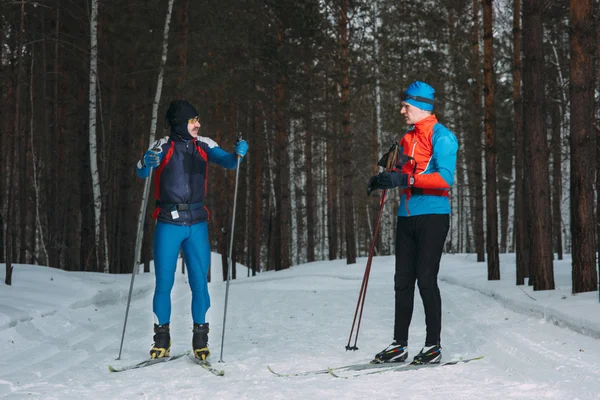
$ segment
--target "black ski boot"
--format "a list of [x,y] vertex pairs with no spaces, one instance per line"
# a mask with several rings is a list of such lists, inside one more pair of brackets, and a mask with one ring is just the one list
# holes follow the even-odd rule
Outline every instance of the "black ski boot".
[[407,343],[398,343],[395,341],[383,350],[377,354],[376,353],[374,360],[370,362],[374,364],[379,363],[385,363],[402,362],[406,360],[408,356],[407,347]]
[[170,327],[168,323],[161,325],[154,324],[154,330],[155,334],[153,338],[154,342],[153,346],[150,352],[151,359],[166,357],[170,355],[171,342],[170,335]]
[[411,364],[415,365],[422,364],[435,364],[440,363],[442,357],[441,348],[439,345],[426,345],[421,351],[420,353],[415,356],[413,361]]
[[202,360],[206,360],[210,353],[208,347],[208,343],[209,323],[200,324],[194,323],[193,330],[193,339],[192,344],[195,357]]

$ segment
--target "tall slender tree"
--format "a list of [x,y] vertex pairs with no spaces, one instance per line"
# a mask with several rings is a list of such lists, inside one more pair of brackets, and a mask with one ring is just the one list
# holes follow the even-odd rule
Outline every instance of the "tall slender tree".
[[350,66],[349,45],[349,23],[348,19],[349,7],[349,0],[340,0],[340,4],[338,12],[338,37],[340,48],[340,73],[341,85],[342,136],[341,141],[343,149],[342,153],[343,175],[343,206],[342,211],[344,216],[345,232],[346,256],[347,264],[352,264],[356,263],[357,250],[356,247],[356,238],[354,214],[354,202],[352,176],[352,143],[353,143],[350,124],[350,79],[349,70]]
[[[34,115],[33,110],[35,109],[34,104],[34,76],[35,46],[31,46],[30,89],[30,129],[31,151],[32,171],[35,206],[35,224],[34,235],[32,239],[33,243],[37,243],[39,233],[39,244],[44,257],[41,262],[47,265],[48,261],[48,255],[46,247],[46,242],[44,236],[44,230],[41,222],[40,211],[40,184],[38,168],[38,159],[36,156],[36,149],[34,137]],[[34,260],[37,260],[37,250],[34,253]]]
[[498,247],[498,221],[496,167],[496,118],[494,101],[495,87],[494,57],[493,42],[493,0],[483,0],[483,9],[484,49],[484,99],[485,153],[486,175],[486,216],[487,230],[486,238],[488,273],[488,280],[500,280],[500,273]]
[[109,273],[108,248],[101,245],[102,200],[102,188],[100,182],[99,169],[97,155],[98,153],[96,131],[97,103],[98,53],[97,33],[98,15],[98,0],[92,0],[91,8],[90,29],[90,47],[89,90],[89,144],[90,164],[92,179],[92,184],[94,203],[94,219],[95,247],[96,261],[98,266],[102,265],[100,256],[104,253],[104,272]]
[[[21,96],[21,85],[23,65],[23,53],[21,50],[23,46],[25,27],[25,0],[21,1],[19,24],[15,47],[17,72],[16,70],[16,77],[14,101],[14,127],[15,137],[13,140],[14,149],[11,156],[13,160],[9,176],[11,176],[10,182],[14,182],[17,175],[17,168],[19,157],[19,146],[22,141],[16,139],[20,136]],[[15,196],[9,196],[8,213],[8,224],[6,236],[6,242],[7,252],[5,282],[8,286],[12,284],[13,263],[17,254],[17,238],[22,231],[17,231],[17,201]],[[21,153],[20,157],[24,159],[25,155]],[[24,175],[24,169],[19,172]],[[25,247],[25,242],[20,244]],[[24,207],[22,203],[20,210]],[[24,230],[25,226],[21,228]]]
[[552,245],[552,224],[550,212],[551,208],[548,163],[548,150],[545,127],[544,98],[544,76],[538,72],[543,70],[544,61],[543,54],[543,30],[542,19],[543,3],[538,0],[523,0],[523,40],[524,44],[523,83],[524,117],[525,136],[528,142],[527,166],[529,191],[536,195],[528,196],[527,201],[528,212],[531,217],[529,221],[531,232],[531,254],[530,261],[534,290],[549,290],[554,289],[554,279]]
[[481,102],[480,67],[481,69],[479,50],[479,0],[473,0],[473,22],[472,45],[473,50],[471,67],[473,72],[472,80],[471,84],[472,92],[474,115],[471,131],[470,139],[467,143],[468,151],[469,167],[467,171],[470,185],[473,223],[473,234],[475,242],[475,250],[477,254],[477,261],[481,262],[485,261],[485,237],[483,223],[484,220],[483,215],[484,211],[483,200],[483,182],[481,138],[481,113],[482,107]]
[[[552,161],[551,165],[552,171],[551,175],[552,189],[552,219],[553,223],[552,236],[553,251],[559,261],[563,259],[563,229],[570,229],[570,220],[564,220],[564,216],[571,216],[569,211],[570,201],[563,202],[563,199],[571,199],[563,182],[570,182],[567,174],[570,170],[564,167],[563,159],[569,160],[564,151],[569,146],[565,146],[564,140],[568,138],[567,129],[567,122],[569,102],[568,95],[568,76],[569,64],[568,21],[569,7],[568,2],[549,3],[545,13],[544,27],[547,32],[545,46],[547,53],[546,72],[546,101],[547,119],[552,138],[550,150]],[[567,204],[567,209],[563,209],[563,203]]]
[[[597,45],[596,52],[596,66],[595,68],[597,72],[596,82],[598,91],[600,94],[600,12],[597,12],[596,25],[596,41]],[[596,214],[597,222],[596,239],[597,251],[600,251],[600,196],[596,196]],[[598,115],[596,115],[596,121],[595,125],[596,133],[596,158],[600,157],[600,111],[598,111]],[[600,188],[600,162],[596,162],[596,189]],[[596,105],[596,110],[600,110],[600,97],[598,97]],[[600,256],[597,262],[600,269]],[[597,272],[600,274],[600,270]],[[599,294],[600,296],[600,289]]]
[[595,145],[596,135],[593,128],[594,108],[594,87],[593,60],[595,32],[594,27],[593,0],[570,0],[570,11],[571,74],[570,78],[571,122],[571,223],[573,247],[572,254],[572,292],[577,293],[597,290],[596,254],[593,182],[596,168]]
[[527,220],[528,214],[526,206],[526,201],[528,189],[525,183],[525,160],[527,143],[524,139],[523,124],[523,104],[521,84],[522,83],[521,50],[522,33],[521,26],[521,0],[514,0],[513,11],[513,94],[514,116],[514,127],[515,159],[514,163],[515,171],[515,208],[514,221],[515,231],[516,275],[516,285],[522,285],[529,272],[529,238],[527,228]]
[[563,148],[562,139],[562,119],[559,105],[555,102],[551,102],[548,106],[549,110],[550,129],[552,138],[551,146],[552,162],[552,209],[553,231],[553,251],[556,253],[558,261],[563,259],[562,235],[562,223],[561,208],[563,180],[562,177],[563,170],[562,161],[562,152]]
[[276,229],[278,233],[277,237],[277,270],[289,268],[291,260],[290,248],[291,230],[291,212],[289,172],[290,162],[288,145],[290,145],[288,137],[285,108],[287,101],[287,89],[288,81],[287,77],[288,67],[285,56],[286,36],[286,28],[284,15],[278,15],[277,30],[277,59],[278,63],[276,83],[274,93],[275,101],[274,116],[276,136],[276,148],[275,155],[277,172],[275,179],[275,191],[277,200]]

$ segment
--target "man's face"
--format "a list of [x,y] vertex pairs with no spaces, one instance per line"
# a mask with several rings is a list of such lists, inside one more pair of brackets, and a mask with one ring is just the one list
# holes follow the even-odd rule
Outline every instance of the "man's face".
[[201,124],[198,117],[189,120],[187,128],[191,136],[195,138],[198,137]]
[[406,102],[402,101],[401,106],[400,112],[405,118],[407,125],[412,125],[416,123],[427,116],[429,114],[424,111]]

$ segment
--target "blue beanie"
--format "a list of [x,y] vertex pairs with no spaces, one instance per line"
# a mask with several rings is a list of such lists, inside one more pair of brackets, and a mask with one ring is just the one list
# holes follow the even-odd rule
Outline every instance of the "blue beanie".
[[428,111],[432,111],[434,107],[434,97],[435,89],[429,85],[420,81],[416,81],[410,85],[402,97],[403,101],[423,110]]

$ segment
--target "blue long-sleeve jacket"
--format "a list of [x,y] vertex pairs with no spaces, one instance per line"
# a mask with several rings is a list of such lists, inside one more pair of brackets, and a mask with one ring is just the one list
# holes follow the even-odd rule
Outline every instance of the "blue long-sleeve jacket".
[[[450,214],[449,190],[454,183],[458,146],[458,142],[454,134],[447,128],[438,122],[434,114],[414,124],[413,128],[406,133],[400,143],[400,150],[406,155],[412,157],[412,160],[403,165],[401,171],[412,176],[414,180],[411,191],[404,188],[398,210],[398,216],[402,217],[429,214]],[[424,192],[423,194],[414,194],[415,189]]]
[[[204,205],[204,200],[207,193],[208,167],[209,162],[217,164],[229,169],[235,169],[237,165],[237,157],[235,153],[229,153],[220,148],[211,138],[199,137],[189,141],[182,139],[179,135],[173,134],[171,136],[162,138],[153,143],[150,148],[158,153],[160,160],[160,165],[154,169],[154,194],[157,201],[157,207],[153,215],[154,218],[164,222],[180,225],[189,225],[208,220],[210,216],[209,210]],[[146,178],[150,175],[150,167],[145,166],[142,158],[137,164],[136,170],[139,177]]]

